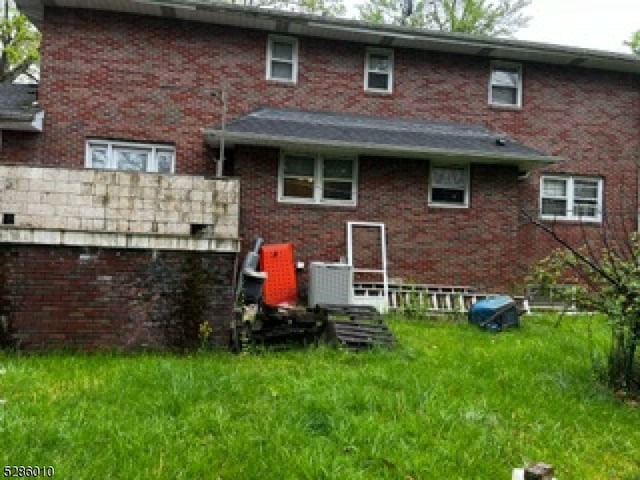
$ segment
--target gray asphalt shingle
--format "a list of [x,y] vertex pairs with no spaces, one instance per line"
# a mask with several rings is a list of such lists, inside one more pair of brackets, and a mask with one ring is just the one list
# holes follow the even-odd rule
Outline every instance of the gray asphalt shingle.
[[224,130],[228,133],[261,135],[301,141],[305,140],[335,142],[384,147],[422,147],[426,150],[449,150],[475,152],[481,154],[511,155],[521,157],[544,157],[546,154],[519,143],[505,136],[481,126],[427,121],[374,117],[333,113],[261,108],[228,124]]

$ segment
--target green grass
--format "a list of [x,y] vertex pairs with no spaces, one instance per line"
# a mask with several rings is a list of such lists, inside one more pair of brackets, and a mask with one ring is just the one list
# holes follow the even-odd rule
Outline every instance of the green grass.
[[511,479],[511,470],[532,461],[545,461],[556,466],[558,479],[640,479],[640,410],[620,401],[597,382],[593,372],[592,351],[602,348],[608,337],[601,319],[567,317],[556,326],[556,318],[525,316],[522,329],[490,335],[464,322],[390,320],[399,341],[398,349],[356,354],[325,348],[235,356],[223,352],[189,356],[155,355],[61,354],[34,356],[0,353],[0,412],[0,465],[54,465],[59,479],[156,479]]

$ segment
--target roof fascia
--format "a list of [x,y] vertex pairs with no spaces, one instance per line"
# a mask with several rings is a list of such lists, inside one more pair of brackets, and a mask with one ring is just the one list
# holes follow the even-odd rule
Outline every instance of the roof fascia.
[[215,147],[219,146],[221,138],[224,138],[226,146],[231,147],[235,145],[253,145],[282,148],[319,150],[344,154],[412,158],[450,162],[465,162],[485,164],[499,164],[516,166],[523,172],[563,161],[562,157],[548,156],[520,156],[513,154],[504,154],[490,153],[472,150],[426,148],[422,147],[387,145],[381,145],[366,143],[324,140],[224,131],[217,129],[203,129],[202,132],[208,144]]

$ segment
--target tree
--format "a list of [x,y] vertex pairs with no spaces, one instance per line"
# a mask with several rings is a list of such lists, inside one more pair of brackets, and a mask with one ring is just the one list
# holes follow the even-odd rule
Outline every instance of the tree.
[[39,55],[40,33],[29,21],[26,16],[17,11],[14,4],[8,0],[3,1],[0,22],[0,83],[14,80],[20,76],[25,75],[37,81],[34,70],[39,61]]
[[417,0],[412,13],[405,15],[402,10],[402,2],[390,0],[368,0],[368,3],[359,6],[360,16],[362,20],[378,23],[403,24],[415,27],[437,30],[491,36],[512,36],[518,29],[527,25],[529,20],[522,12],[533,0],[497,0],[496,2],[484,0]]
[[586,234],[580,247],[563,238],[550,224],[542,222],[523,212],[526,219],[552,237],[561,246],[539,264],[528,280],[542,287],[572,284],[572,288],[555,290],[558,295],[565,295],[567,300],[582,309],[595,310],[606,314],[612,331],[612,338],[607,367],[607,381],[612,388],[636,395],[640,393],[640,361],[638,348],[640,344],[640,266],[638,262],[640,255],[640,234],[628,232],[623,223],[616,228],[609,224],[603,225],[598,238],[587,240]]
[[325,16],[343,16],[346,12],[346,8],[342,0],[299,0],[300,12],[306,13],[317,14]]
[[255,6],[266,7],[283,10],[327,16],[343,16],[346,12],[346,8],[343,0],[226,0],[233,4],[241,4],[247,6]]
[[639,55],[640,55],[640,29],[633,34],[632,35],[629,41],[625,41],[624,44],[630,47],[630,48],[634,54]]

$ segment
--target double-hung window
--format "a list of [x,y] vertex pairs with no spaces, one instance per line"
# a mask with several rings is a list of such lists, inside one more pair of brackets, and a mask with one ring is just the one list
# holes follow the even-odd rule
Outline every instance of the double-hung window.
[[322,155],[317,155],[286,153],[281,156],[279,172],[278,200],[282,202],[320,204],[345,205],[356,205],[357,171],[357,163],[355,159]]
[[296,38],[277,36],[269,36],[267,48],[267,79],[283,82],[293,83],[297,83],[298,59],[298,42]]
[[498,106],[522,107],[522,66],[517,64],[498,62],[491,63],[491,69],[489,91],[489,104]]
[[118,170],[146,172],[173,173],[175,169],[175,147],[168,145],[162,145],[128,142],[121,142],[95,139],[87,142],[85,165],[88,168]]
[[448,166],[432,165],[430,171],[429,200],[429,205],[433,206],[452,207],[468,207],[469,203],[469,166]]
[[541,217],[545,219],[555,219],[597,222],[601,221],[603,196],[602,179],[597,178],[566,176],[542,176],[540,198]]
[[388,49],[368,48],[366,52],[365,61],[365,90],[369,91],[378,92],[391,93],[393,86],[393,51]]

